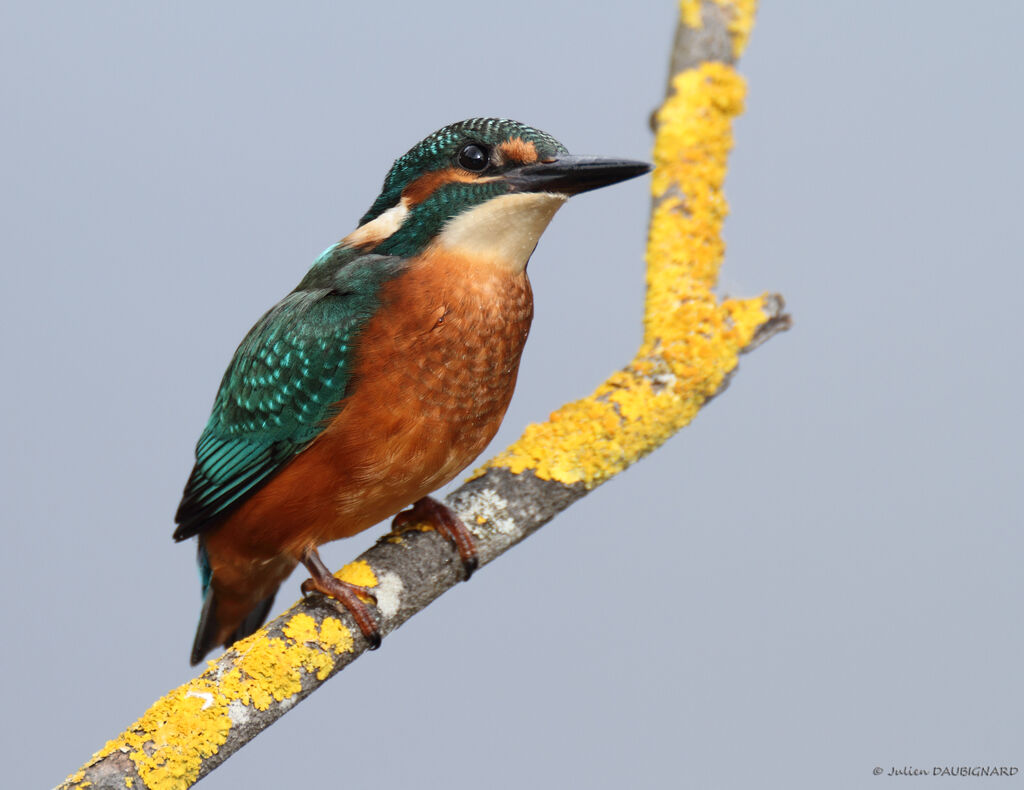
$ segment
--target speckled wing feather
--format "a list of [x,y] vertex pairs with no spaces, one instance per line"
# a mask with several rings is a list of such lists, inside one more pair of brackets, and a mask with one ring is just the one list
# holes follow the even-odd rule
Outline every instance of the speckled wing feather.
[[371,255],[354,258],[350,251],[325,253],[298,287],[263,316],[240,344],[223,378],[209,421],[196,446],[196,462],[177,512],[174,538],[181,541],[215,524],[255,491],[317,437],[337,410],[342,408],[360,330],[376,309],[379,286],[402,269],[400,259]]

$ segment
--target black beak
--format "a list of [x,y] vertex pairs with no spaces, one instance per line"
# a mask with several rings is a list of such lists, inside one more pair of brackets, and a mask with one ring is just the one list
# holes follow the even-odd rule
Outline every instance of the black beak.
[[527,165],[507,172],[505,178],[515,192],[551,192],[572,195],[620,182],[646,173],[652,169],[650,164],[638,161],[582,156],[565,155],[548,162]]

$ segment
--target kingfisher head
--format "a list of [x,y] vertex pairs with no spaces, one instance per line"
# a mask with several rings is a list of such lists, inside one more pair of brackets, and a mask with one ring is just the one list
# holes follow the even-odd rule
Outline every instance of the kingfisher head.
[[545,132],[508,119],[475,118],[446,126],[421,141],[395,162],[386,177],[382,191],[356,229],[340,243],[375,253],[410,257],[432,250],[457,252],[522,272],[539,238],[557,209],[572,195],[628,179],[646,172],[651,168],[644,162],[569,155],[565,147]]

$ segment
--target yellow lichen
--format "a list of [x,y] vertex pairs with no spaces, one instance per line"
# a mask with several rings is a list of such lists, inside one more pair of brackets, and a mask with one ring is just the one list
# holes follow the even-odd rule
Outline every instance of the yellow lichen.
[[378,583],[377,578],[370,565],[365,560],[357,560],[346,565],[335,574],[337,578],[348,583],[363,587],[375,587]]
[[318,638],[318,627],[315,619],[307,614],[303,613],[298,613],[291,618],[282,628],[284,635],[300,643],[315,642]]
[[[732,40],[734,57],[739,58],[745,47],[753,27],[756,12],[757,0],[710,0],[723,9],[727,19],[727,29]],[[701,8],[701,0],[680,0],[680,16],[684,25],[693,29],[699,29],[703,27],[703,22]]]
[[[230,669],[218,673],[214,661],[207,672],[158,700],[132,727],[93,756],[93,763],[117,750],[127,753],[146,787],[152,790],[175,790],[189,786],[196,781],[203,760],[215,754],[226,741],[233,723],[228,709],[234,703],[265,711],[273,702],[288,699],[301,691],[303,672],[310,672],[323,681],[334,668],[336,655],[351,651],[353,647],[352,633],[337,618],[327,617],[320,626],[307,614],[297,613],[282,627],[284,639],[270,638],[262,631],[235,644],[232,648],[238,655]],[[80,772],[67,783],[74,784],[84,773]]]
[[318,630],[316,621],[311,617],[303,613],[298,613],[281,629],[285,635],[298,643],[315,645],[324,650],[328,650],[338,653],[351,652],[353,645],[353,640],[350,630],[337,618],[325,617]]
[[322,621],[319,638],[320,647],[331,650],[337,654],[348,653],[352,651],[354,643],[351,631],[337,618],[327,617]]
[[688,27],[698,29],[702,27],[701,4],[701,0],[680,0],[680,13],[683,23]]
[[745,48],[754,24],[757,6],[757,0],[712,0],[725,10],[729,18],[728,27],[733,43],[733,51],[734,57],[739,58]]
[[227,738],[232,723],[225,704],[219,704],[220,693],[217,684],[206,673],[174,690],[158,701],[131,727],[117,739],[110,741],[93,757],[94,761],[117,751],[127,752],[145,785],[153,790],[170,790],[189,786],[196,780],[202,760],[216,753]]
[[652,190],[656,205],[652,217],[647,256],[648,268],[644,342],[633,362],[613,375],[589,397],[560,407],[545,423],[528,426],[522,437],[485,467],[504,467],[517,474],[529,469],[540,478],[594,487],[655,448],[692,419],[708,397],[718,391],[729,372],[737,365],[739,353],[769,317],[762,299],[718,301],[713,291],[725,250],[720,231],[728,209],[723,193],[727,156],[732,146],[731,121],[743,109],[744,83],[731,66],[709,62],[675,76],[672,94],[659,111]]

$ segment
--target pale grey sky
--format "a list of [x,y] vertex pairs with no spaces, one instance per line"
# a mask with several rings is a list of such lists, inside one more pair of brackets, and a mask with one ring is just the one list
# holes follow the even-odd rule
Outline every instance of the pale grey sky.
[[[890,784],[874,767],[1023,764],[1021,449],[1022,137],[1019,42],[1024,6],[1003,0],[976,8],[953,2],[765,2],[742,67],[751,88],[726,189],[732,206],[722,290],[735,295],[783,292],[796,326],[745,360],[731,388],[678,437],[414,619],[207,778],[203,788],[318,786],[856,788]],[[573,153],[649,157],[648,115],[662,94],[675,3],[607,4],[524,0],[511,7],[443,0],[425,4],[245,4],[13,3],[0,19],[3,293],[2,481],[5,709],[6,786],[53,786],[169,689],[192,676],[187,659],[200,602],[192,546],[171,543],[172,517],[221,373],[240,337],[370,205],[393,158],[442,124],[479,114],[515,117],[556,135]],[[647,178],[576,198],[553,221],[530,264],[538,308],[515,399],[493,450],[566,400],[586,393],[632,354],[640,336]],[[381,530],[325,549],[328,564],[343,565]],[[281,590],[281,607],[298,597],[297,574]]]

